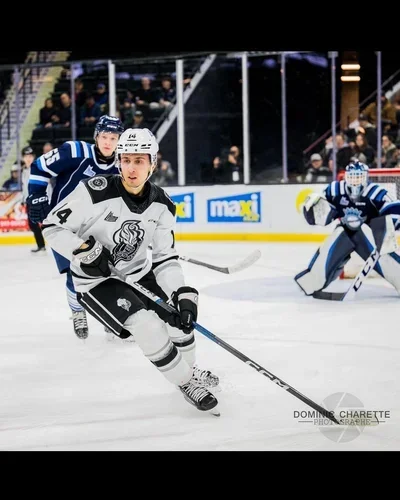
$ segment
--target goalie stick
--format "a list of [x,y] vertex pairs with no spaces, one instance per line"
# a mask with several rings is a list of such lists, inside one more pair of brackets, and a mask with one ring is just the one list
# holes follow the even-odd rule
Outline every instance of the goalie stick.
[[[220,346],[255,370],[260,373],[279,386],[336,424],[340,425],[333,412],[326,409],[316,403],[261,366],[202,326],[197,323],[194,323],[196,330]],[[170,313],[177,312],[175,308],[164,301],[158,296],[119,271],[115,267],[109,266],[112,270],[119,278],[127,283],[148,298]]]
[[179,259],[184,261],[204,267],[223,273],[228,274],[232,274],[239,271],[243,270],[249,267],[254,263],[261,257],[261,252],[258,250],[256,250],[241,261],[235,264],[230,266],[222,267],[211,264],[191,258],[184,256],[179,256]]

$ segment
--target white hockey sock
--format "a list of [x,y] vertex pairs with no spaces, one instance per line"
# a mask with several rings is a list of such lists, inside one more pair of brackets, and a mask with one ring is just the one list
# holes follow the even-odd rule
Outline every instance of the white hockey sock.
[[156,367],[165,377],[169,382],[180,386],[188,382],[192,375],[192,368],[183,357],[181,353],[171,341],[165,324],[154,311],[150,311],[142,309],[128,318],[124,326],[132,335],[144,354]]
[[165,325],[167,326],[168,333],[173,343],[181,353],[183,357],[186,361],[192,368],[195,363],[196,359],[196,343],[194,333],[194,331],[189,334],[186,334],[182,331],[169,325]]

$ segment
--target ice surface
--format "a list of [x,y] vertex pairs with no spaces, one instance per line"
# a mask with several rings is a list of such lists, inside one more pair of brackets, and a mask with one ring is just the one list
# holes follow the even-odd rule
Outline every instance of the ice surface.
[[[102,326],[89,317],[90,333],[86,341],[79,340],[73,332],[63,278],[59,275],[52,255],[30,255],[30,246],[0,246],[0,297],[1,311],[0,334],[0,450],[366,450],[400,450],[400,407],[399,392],[400,368],[400,345],[398,324],[400,299],[395,290],[381,279],[371,280],[363,286],[352,303],[327,302],[305,297],[292,277],[306,267],[316,248],[315,244],[286,244],[251,242],[177,242],[177,246],[182,255],[220,265],[234,264],[257,248],[263,253],[261,259],[250,268],[232,275],[226,275],[182,261],[188,283],[200,290],[200,324],[318,404],[336,392],[360,399],[366,410],[387,412],[379,426],[362,428],[354,435],[316,424],[295,416],[295,412],[312,411],[310,407],[207,338],[197,333],[198,366],[211,370],[220,376],[222,390],[218,395],[221,418],[200,412],[186,402],[179,391],[166,381],[135,344],[107,342]],[[347,287],[349,282],[341,281],[336,287]]]

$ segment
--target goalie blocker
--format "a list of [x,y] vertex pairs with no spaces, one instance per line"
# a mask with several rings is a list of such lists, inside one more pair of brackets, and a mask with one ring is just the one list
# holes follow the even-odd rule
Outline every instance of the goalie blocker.
[[[363,223],[358,231],[352,231],[340,224],[336,226],[332,233],[314,255],[307,269],[296,275],[294,279],[306,295],[312,295],[316,292],[324,289],[338,277],[351,256],[352,252],[356,252],[364,261],[369,257],[374,248],[378,249],[380,257],[374,269],[384,278],[395,287],[400,295],[400,257],[394,252],[397,248],[395,232],[392,217],[388,215],[374,218],[369,225]],[[317,217],[332,217],[332,208],[325,199],[322,207],[320,207]],[[315,207],[310,206],[311,211],[315,213]]]

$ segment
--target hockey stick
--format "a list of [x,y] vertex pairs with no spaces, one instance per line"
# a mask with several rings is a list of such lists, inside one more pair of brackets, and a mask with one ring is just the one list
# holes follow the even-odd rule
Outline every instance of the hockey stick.
[[238,263],[231,266],[223,267],[218,266],[204,262],[191,258],[184,256],[179,256],[179,259],[187,262],[201,266],[223,273],[228,274],[232,274],[239,271],[243,270],[247,268],[257,261],[261,257],[261,253],[259,250],[255,250],[255,251]]
[[376,247],[369,256],[365,262],[362,268],[354,279],[350,287],[344,292],[328,292],[321,290],[313,293],[313,297],[319,299],[336,301],[340,301],[349,300],[354,298],[355,294],[360,288],[370,273],[374,268],[380,256],[380,255]]
[[[233,347],[202,326],[194,322],[195,329],[214,342],[248,365],[291,394],[333,422],[340,425],[333,412],[327,410],[299,392],[285,382]],[[137,290],[162,308],[170,313],[176,312],[175,308],[164,301],[161,298],[138,283],[130,279],[115,268],[110,266],[113,272],[121,279]]]

